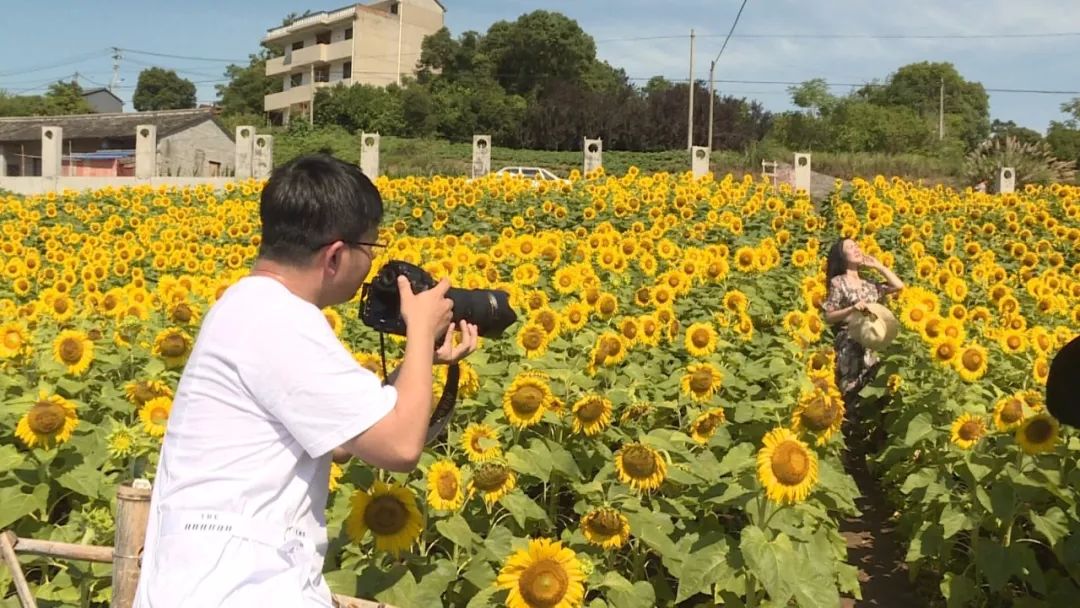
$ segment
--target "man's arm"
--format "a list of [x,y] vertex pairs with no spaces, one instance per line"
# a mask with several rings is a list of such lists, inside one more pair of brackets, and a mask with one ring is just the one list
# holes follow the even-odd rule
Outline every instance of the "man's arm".
[[[332,461],[338,464],[343,464],[352,458],[352,454],[346,449],[344,443],[343,445],[335,448],[332,452]],[[394,384],[398,378],[401,368],[400,366],[399,366],[389,373],[384,382],[384,384]]]

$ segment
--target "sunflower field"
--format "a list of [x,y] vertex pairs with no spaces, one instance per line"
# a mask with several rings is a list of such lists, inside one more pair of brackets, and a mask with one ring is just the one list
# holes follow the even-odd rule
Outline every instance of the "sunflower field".
[[[841,596],[860,597],[858,569],[849,562],[839,522],[857,514],[858,487],[845,469],[844,417],[883,446],[868,458],[896,512],[910,567],[941,605],[1053,606],[1080,592],[1080,439],[1047,415],[1041,399],[1050,357],[1080,328],[1080,188],[1055,185],[1002,196],[926,188],[897,179],[854,180],[817,206],[802,193],[745,178],[640,173],[632,167],[625,175],[573,174],[565,184],[451,177],[378,179],[386,206],[380,259],[411,261],[460,287],[509,291],[520,321],[463,362],[459,407],[445,437],[429,447],[414,474],[389,474],[354,460],[331,468],[326,577],[333,591],[401,606],[514,607],[837,606]],[[246,180],[223,188],[129,188],[0,198],[0,527],[38,539],[112,545],[117,484],[153,476],[176,385],[204,315],[229,285],[247,273],[257,251],[259,182]],[[887,302],[904,325],[858,412],[847,412],[835,384],[830,330],[823,321],[825,252],[843,234],[901,275],[908,287]],[[24,567],[41,606],[106,606],[110,593],[110,566],[25,557]],[[360,364],[382,376],[378,335],[360,323],[357,302],[325,310],[326,318]],[[0,606],[17,606],[6,570],[0,570]],[[388,368],[403,351],[396,338],[389,341]]]

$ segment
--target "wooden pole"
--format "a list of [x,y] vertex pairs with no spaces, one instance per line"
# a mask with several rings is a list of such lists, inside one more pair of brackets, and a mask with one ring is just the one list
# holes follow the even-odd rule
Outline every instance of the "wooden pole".
[[113,548],[105,546],[86,545],[22,538],[14,538],[14,547],[16,552],[43,556],[106,563],[113,562]]
[[144,545],[147,522],[150,510],[151,488],[133,487],[130,483],[126,482],[117,488],[117,503],[116,530],[113,557],[112,594],[111,608],[130,608],[134,602],[140,571],[140,555]]
[[335,608],[395,608],[388,604],[355,598],[337,594],[332,594],[332,598]]
[[19,601],[23,608],[37,608],[36,602],[32,595],[27,581],[23,573],[14,550],[14,546],[16,537],[11,531],[4,531],[0,536],[0,552],[12,575]]

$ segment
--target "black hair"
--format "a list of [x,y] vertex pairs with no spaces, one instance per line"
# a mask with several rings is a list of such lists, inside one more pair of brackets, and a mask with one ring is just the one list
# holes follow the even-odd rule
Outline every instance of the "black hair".
[[368,177],[357,167],[326,154],[321,153],[300,156],[276,168],[262,190],[260,205],[261,230],[260,257],[291,265],[305,265],[320,246],[338,240],[355,241],[379,225],[383,215],[383,204],[380,193]]
[[839,238],[831,247],[828,253],[826,263],[826,288],[830,285],[833,277],[841,275],[846,272],[846,258],[843,251],[843,246],[845,241],[850,240],[847,238]]
[[1045,389],[1045,398],[1048,412],[1062,423],[1080,429],[1080,336],[1076,336],[1054,357],[1049,368],[1049,373]]

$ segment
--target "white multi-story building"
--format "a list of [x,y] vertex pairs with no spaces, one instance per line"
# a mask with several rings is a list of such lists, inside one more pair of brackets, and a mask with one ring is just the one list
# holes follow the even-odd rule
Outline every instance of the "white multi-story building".
[[283,79],[283,91],[265,96],[264,108],[275,122],[287,123],[291,117],[309,118],[316,89],[341,83],[384,85],[401,82],[402,76],[414,74],[424,38],[444,27],[445,8],[439,0],[382,0],[368,4],[358,4],[331,11],[324,11],[307,16],[288,25],[269,30],[262,42],[264,46],[281,49],[284,55],[267,61],[266,75]]

